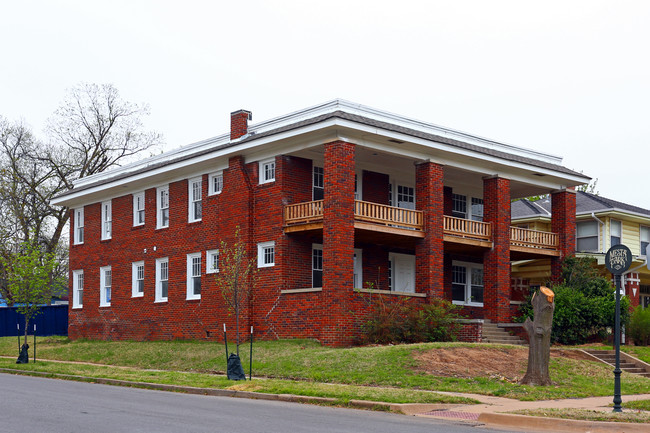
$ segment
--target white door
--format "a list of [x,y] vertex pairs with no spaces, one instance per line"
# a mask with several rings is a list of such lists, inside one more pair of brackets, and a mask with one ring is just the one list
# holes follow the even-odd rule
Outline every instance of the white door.
[[400,254],[396,253],[390,253],[390,258],[392,263],[393,277],[391,290],[398,292],[415,293],[415,256],[413,255]]
[[354,272],[353,281],[353,288],[363,288],[362,271],[362,250],[354,248],[354,255],[353,274]]

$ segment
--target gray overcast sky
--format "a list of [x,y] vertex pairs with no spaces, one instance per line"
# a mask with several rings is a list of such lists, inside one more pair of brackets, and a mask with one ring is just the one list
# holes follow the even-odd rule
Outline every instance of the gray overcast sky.
[[543,1],[379,1],[332,0],[324,1],[162,1],[114,0],[108,1],[0,0],[0,53],[0,114],[12,120],[23,119],[41,136],[45,121],[64,98],[65,90],[81,82],[114,83],[125,100],[148,103],[152,112],[145,125],[165,135],[167,150],[229,131],[229,112],[242,108],[253,111],[253,123],[330,100],[336,97],[500,141],[565,157],[564,165],[598,179],[597,187],[601,195],[650,209],[650,142],[650,1],[550,0]]

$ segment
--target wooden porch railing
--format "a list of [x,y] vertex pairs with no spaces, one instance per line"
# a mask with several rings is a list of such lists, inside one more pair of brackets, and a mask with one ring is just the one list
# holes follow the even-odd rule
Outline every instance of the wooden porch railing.
[[312,201],[299,203],[285,206],[284,215],[285,224],[288,225],[313,222],[322,220],[323,214],[323,200]]
[[558,249],[559,242],[559,238],[557,233],[532,230],[515,227],[511,227],[510,236],[511,245],[532,248],[554,250]]
[[358,200],[355,200],[355,219],[372,223],[390,226],[394,226],[418,230],[423,230],[423,212],[417,210],[407,209]]
[[486,222],[476,221],[444,215],[444,227],[443,229],[445,234],[466,238],[490,241],[491,239],[491,224]]
[[[423,219],[421,211],[400,208],[374,203],[356,200],[354,210],[355,220],[363,221],[381,225],[401,227],[418,230],[422,230],[423,226]],[[303,224],[322,220],[323,214],[323,200],[305,202],[285,206],[284,213],[285,225]]]

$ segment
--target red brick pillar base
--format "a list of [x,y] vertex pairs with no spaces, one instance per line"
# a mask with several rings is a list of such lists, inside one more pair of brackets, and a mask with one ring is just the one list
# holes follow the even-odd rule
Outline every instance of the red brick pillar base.
[[420,240],[416,246],[416,292],[427,294],[427,300],[434,298],[444,298],[443,277],[444,273],[443,214],[444,205],[443,192],[443,166],[430,162],[426,162],[416,165],[416,208],[424,212],[424,220],[425,238]]
[[638,273],[630,273],[625,275],[624,288],[625,286],[625,294],[630,300],[630,305],[632,309],[640,304],[640,277]]
[[557,233],[559,238],[559,248],[560,256],[551,258],[551,280],[556,283],[560,282],[561,276],[561,266],[564,258],[575,254],[576,236],[576,226],[575,222],[576,206],[576,192],[573,190],[564,190],[551,193],[552,215],[552,232]]
[[320,336],[321,342],[326,345],[338,346],[352,344],[355,334],[354,321],[350,312],[353,288],[354,224],[354,209],[355,145],[345,142],[338,141],[325,144],[324,171],[323,247],[323,264],[322,321]]
[[496,322],[509,322],[511,318],[510,313],[510,220],[510,180],[496,177],[484,178],[484,221],[491,223],[493,248],[484,254],[484,301],[485,317]]

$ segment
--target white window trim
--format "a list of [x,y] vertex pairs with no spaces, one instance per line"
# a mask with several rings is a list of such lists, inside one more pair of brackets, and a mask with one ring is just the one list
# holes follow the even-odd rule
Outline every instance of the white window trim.
[[355,196],[355,200],[363,200],[363,172],[361,171],[356,171],[355,174],[354,185],[356,190],[354,194]]
[[166,256],[165,258],[156,259],[155,292],[155,303],[164,302],[168,302],[168,297],[162,297],[161,274],[161,263],[167,263],[167,275],[168,291],[169,289],[169,260]]
[[[601,249],[601,245],[605,243],[605,240],[601,237],[606,235],[602,229],[601,231],[600,222],[593,220],[584,220],[582,221],[576,221],[576,252],[595,253],[599,252]],[[586,236],[578,237],[578,228],[579,224],[586,223],[592,223],[592,222],[596,224],[596,231],[597,243],[595,251],[584,251],[578,250],[578,240],[583,238],[590,237],[594,236]]]
[[111,266],[100,267],[100,307],[111,307],[111,302],[107,300],[105,288],[106,288],[106,271],[111,271],[111,286],[110,284],[111,292],[111,299],[112,297],[113,286],[112,283],[112,271]]
[[[223,171],[221,170],[216,172],[209,174],[208,179],[209,184],[208,187],[208,195],[216,195],[220,194],[223,190]],[[214,186],[214,179],[218,177],[222,178],[221,179],[221,189],[217,190]]]
[[[157,219],[157,229],[161,228],[165,228],[169,227],[169,223],[171,216],[169,210],[170,206],[169,185],[165,186],[156,188],[156,197]],[[160,193],[164,191],[168,192],[167,193],[167,208],[162,208]],[[167,225],[162,225],[162,213],[163,209],[168,209],[168,216]]]
[[[485,278],[484,265],[479,263],[475,263],[458,261],[452,261],[452,266],[456,266],[463,267],[466,269],[465,298],[464,302],[453,300],[453,304],[460,305],[470,306],[475,307],[483,307],[485,303],[473,302],[471,300],[471,269],[481,269],[483,272],[483,295],[485,300]],[[468,269],[470,270],[468,273]]]
[[80,303],[79,296],[79,290],[80,292],[79,283],[79,276],[83,281],[84,277],[83,270],[74,270],[72,272],[73,286],[72,309],[79,309],[83,308],[83,287],[81,287],[82,299]]
[[[363,288],[363,258],[362,249],[353,248],[353,261],[353,288]],[[358,256],[357,257],[356,263],[354,263],[354,255]],[[356,275],[356,282],[354,276]]]
[[187,254],[186,279],[186,300],[194,300],[201,299],[201,294],[193,294],[192,278],[195,276],[192,274],[193,270],[193,258],[199,258],[200,264],[199,277],[202,277],[203,273],[201,268],[202,268],[201,258],[202,254],[200,253],[193,253],[191,254]]
[[[268,242],[258,243],[258,268],[271,267],[275,266],[275,258],[276,254],[275,247],[275,243],[273,240]],[[271,247],[274,249],[273,254],[273,263],[264,263],[264,254],[266,249]]]
[[[188,180],[188,222],[194,222],[201,221],[203,218],[197,218],[195,214],[194,203],[198,201],[202,203],[203,199],[202,184],[202,177],[193,178]],[[199,189],[201,196],[201,200],[194,200],[193,191],[193,187],[197,182],[199,185]]]
[[[642,243],[645,242],[649,243],[650,246],[650,226],[640,225],[639,228],[639,241],[640,239],[639,245],[641,249],[640,254],[641,255],[646,255],[646,251],[644,251],[641,247]],[[644,229],[645,229],[647,236],[644,240],[643,235]]]
[[[112,203],[109,199],[109,201],[105,201],[101,203],[101,240],[108,240],[112,238]],[[110,222],[110,230],[107,230],[107,226]]]
[[619,225],[620,231],[619,235],[620,243],[624,242],[623,241],[623,224],[621,220],[616,220],[618,219],[611,218],[609,222],[609,230],[610,234],[609,238],[610,248],[614,246],[611,241],[612,241],[613,233],[612,228],[613,224],[617,223]]
[[[275,181],[277,172],[277,168],[275,158],[270,158],[270,159],[259,161],[259,184],[271,183]],[[274,174],[273,178],[266,179],[265,176],[266,173],[265,166],[272,163],[274,166]]]
[[[207,250],[206,253],[206,274],[214,273],[218,273],[219,271],[219,249],[215,249],[211,250]],[[212,262],[212,258],[215,254],[217,257],[217,266],[215,269],[212,265],[213,261]]]
[[[133,226],[140,226],[144,225],[144,222],[140,223],[138,220],[138,213],[140,210],[145,211],[145,195],[144,191],[142,191],[137,193],[133,194]],[[138,209],[138,201],[142,202],[142,209]],[[145,217],[146,219],[146,214]]]
[[[323,194],[324,196],[324,169],[322,166],[314,165],[312,168],[312,200],[315,200],[314,194],[314,190],[317,189],[323,190]],[[315,182],[316,170],[319,169],[322,171],[323,181],[323,185],[319,186],[315,185]]]
[[321,251],[321,255],[322,257],[323,250],[323,245],[321,244],[317,244],[313,243],[312,246],[311,266],[312,276],[312,285],[311,283],[312,288],[321,287],[322,289],[322,283],[321,286],[315,286],[314,284],[314,280],[313,275],[314,271],[321,270],[319,271],[324,272],[324,258],[323,256],[323,261],[321,269],[318,269],[314,268],[313,257],[313,250],[317,250]]
[[138,290],[138,274],[137,276],[138,271],[138,267],[140,266],[144,267],[144,261],[141,261],[137,262],[133,262],[132,265],[132,296],[133,298],[138,297],[143,297],[144,295],[144,289],[142,293],[141,294]]
[[[84,243],[85,234],[84,221],[84,207],[74,209],[74,244],[79,245]],[[83,234],[80,239],[79,233],[79,229],[82,229]]]

